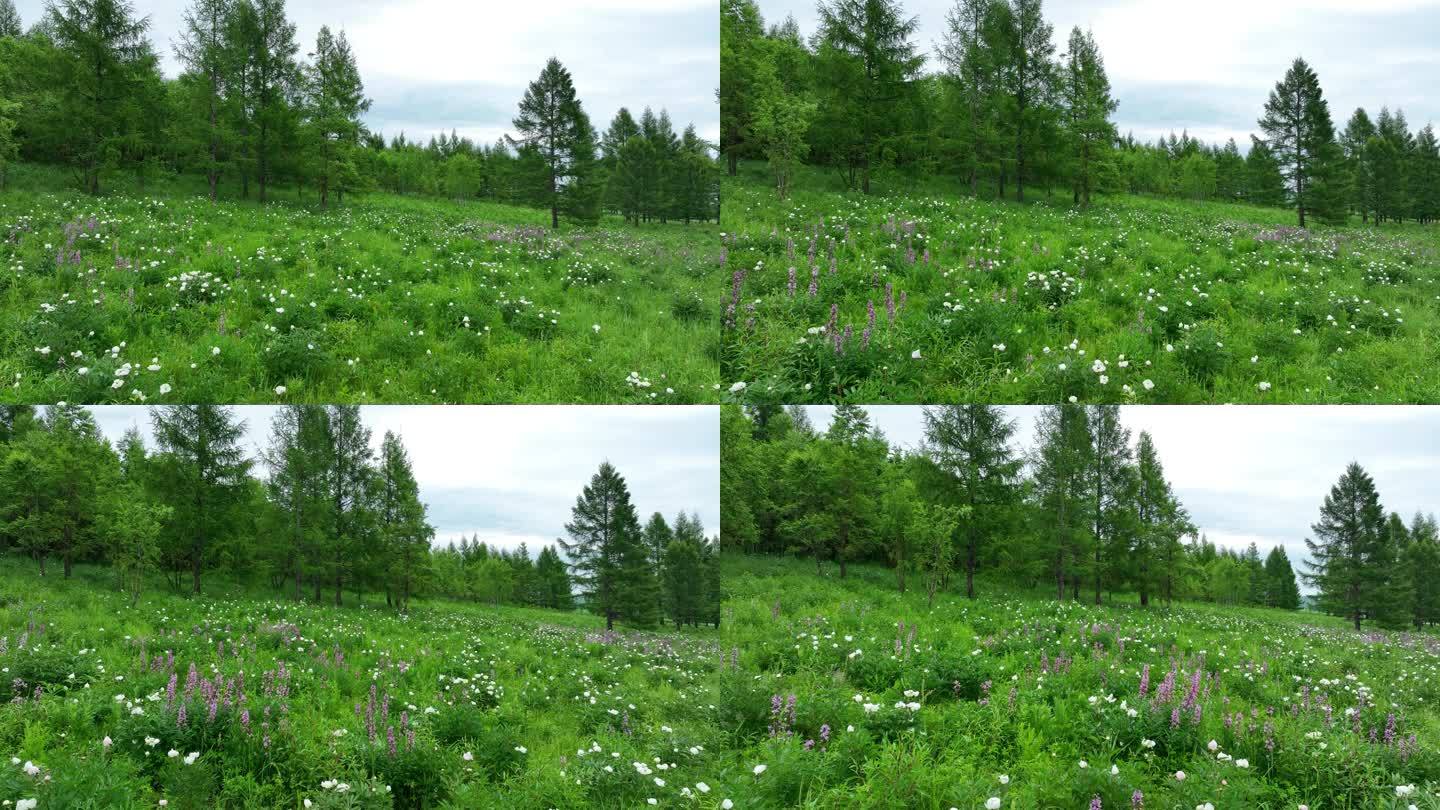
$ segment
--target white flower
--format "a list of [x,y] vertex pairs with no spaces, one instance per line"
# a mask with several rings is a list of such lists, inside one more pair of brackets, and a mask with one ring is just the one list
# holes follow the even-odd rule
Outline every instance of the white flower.
[[524,746],[516,746],[514,750],[519,753],[524,754],[528,754],[528,749]]
[[183,761],[185,765],[193,765],[200,755],[199,752],[191,752],[185,756]]
[[32,762],[27,760],[23,766],[23,772],[32,777],[36,776],[41,772],[41,768]]
[[108,749],[113,743],[112,739],[107,735],[102,740],[102,746]]
[[597,323],[592,326],[593,331],[598,334],[601,330],[601,325]]
[[728,798],[722,801],[721,806],[722,810],[732,810],[734,804],[732,800]]
[[178,757],[180,755],[178,750],[171,748],[167,753],[167,757],[172,758]]
[[21,799],[16,801],[14,806],[16,810],[34,810],[37,806],[39,800],[32,798],[28,799]]
[[163,383],[159,388],[159,394],[165,395],[171,392],[172,386],[167,383]]
[[1415,784],[1408,784],[1406,785],[1397,785],[1395,788],[1395,795],[1398,797],[1406,797],[1412,794],[1415,790]]
[[1272,386],[1268,381],[1261,381],[1257,386],[1258,390],[1262,392],[1270,390]]
[[1119,770],[1117,765],[1112,764],[1110,771],[1111,775],[1119,775]]
[[469,762],[473,761],[474,758],[472,752],[467,751],[462,754],[462,760]]
[[998,810],[1001,806],[1001,798],[992,796],[986,800],[985,804],[986,810]]
[[922,359],[921,351],[918,348],[911,353],[911,359],[917,360]]
[[1214,810],[1214,804],[1207,802],[1200,804],[1196,805],[1196,810]]
[[1079,761],[1079,768],[1084,769],[1088,768],[1088,762],[1083,759]]
[[1234,764],[1238,767],[1243,768],[1248,768],[1248,759],[1242,759],[1236,759]]
[[147,747],[153,747],[161,741],[157,738],[147,736],[144,741]]
[[1218,742],[1212,738],[1207,745],[1207,749],[1212,753],[1218,750]]
[[1153,381],[1149,379],[1145,379],[1142,383],[1142,386],[1147,390],[1151,390],[1155,387]]
[[731,393],[737,393],[744,390],[747,384],[743,381],[738,381],[732,385],[729,389]]
[[214,346],[211,351],[212,351],[212,356],[218,356],[220,353],[220,347]]
[[287,391],[287,387],[283,385],[279,385],[275,387],[274,391],[277,396],[284,396]]
[[312,802],[309,798],[303,799],[303,806],[306,808],[312,808]]
[[703,782],[697,782],[696,785],[696,789],[700,791],[703,794],[708,794],[710,788],[707,783]]
[[766,771],[767,767],[765,764],[761,764],[754,766],[753,771],[754,775],[758,776],[762,774]]
[[1106,370],[1106,366],[1104,362],[1097,358],[1092,364],[1092,372],[1099,374],[1103,374]]
[[1006,774],[1002,774],[998,776],[998,781],[1003,785],[1008,785],[1010,781],[1010,777]]
[[1184,770],[1175,772],[1175,778],[1179,781],[1183,781],[1186,777]]

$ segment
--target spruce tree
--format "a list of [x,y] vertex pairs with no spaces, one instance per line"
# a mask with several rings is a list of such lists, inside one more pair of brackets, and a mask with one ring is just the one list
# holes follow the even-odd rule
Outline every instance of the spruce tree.
[[1252,204],[1278,207],[1284,205],[1286,200],[1285,183],[1279,162],[1267,144],[1252,135],[1252,143],[1250,151],[1246,158],[1246,200]]
[[1374,617],[1369,613],[1385,590],[1386,580],[1392,572],[1381,567],[1386,562],[1385,515],[1372,479],[1358,463],[1352,462],[1326,497],[1317,523],[1312,525],[1314,539],[1305,539],[1312,561],[1305,579],[1317,588],[1320,606],[1324,611],[1350,619],[1358,632],[1364,619]]
[[1300,595],[1297,580],[1287,554],[1283,546],[1277,545],[1270,550],[1265,560],[1264,566],[1266,581],[1265,605],[1272,607],[1289,610],[1299,609],[1300,603]]
[[1266,137],[1267,144],[1278,159],[1298,213],[1300,227],[1305,227],[1307,212],[1324,222],[1344,222],[1343,181],[1341,159],[1328,106],[1315,73],[1303,59],[1297,58],[1286,74],[1271,93],[1259,125]]
[[1135,537],[1130,549],[1130,562],[1142,606],[1149,605],[1152,594],[1159,593],[1170,599],[1171,593],[1166,587],[1173,579],[1172,569],[1183,555],[1182,537],[1193,530],[1183,507],[1179,503],[1165,474],[1152,438],[1148,432],[1141,431],[1135,450],[1134,486],[1130,491],[1134,499],[1129,511],[1135,516]]
[[1041,0],[1011,0],[1007,44],[1008,63],[1001,76],[1010,113],[1009,132],[1012,138],[1017,200],[1023,203],[1027,159],[1030,155],[1030,148],[1035,145],[1050,113],[1050,102],[1056,83],[1056,68],[1052,60],[1055,50],[1052,25],[1045,20]]

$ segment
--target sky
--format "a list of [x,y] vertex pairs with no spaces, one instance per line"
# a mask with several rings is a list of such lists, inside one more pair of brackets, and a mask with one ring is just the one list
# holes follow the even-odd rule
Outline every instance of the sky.
[[[1308,558],[1304,543],[1327,494],[1351,461],[1358,461],[1374,479],[1385,510],[1400,513],[1408,523],[1416,511],[1440,512],[1440,492],[1434,488],[1435,471],[1440,468],[1440,407],[1374,406],[1122,406],[1122,421],[1132,432],[1132,447],[1142,429],[1150,433],[1167,476],[1198,528],[1217,545],[1242,549],[1255,541],[1263,557],[1274,545],[1283,545],[1293,564]],[[915,450],[923,440],[922,408],[907,406],[871,406],[866,409],[892,444]],[[1006,407],[1017,426],[1013,446],[1027,450],[1033,447],[1038,406]],[[833,407],[810,406],[811,420],[819,430],[828,426]]]
[[[477,534],[483,542],[509,549],[527,541],[531,554],[562,536],[576,498],[603,461],[609,460],[625,478],[642,522],[658,510],[671,522],[681,510],[698,513],[708,536],[719,532],[719,445],[717,409],[703,406],[363,406],[361,419],[372,429],[372,444],[377,450],[386,430],[397,432],[406,447],[439,545]],[[149,409],[144,406],[91,406],[102,432],[114,443],[132,426],[139,428],[147,444],[153,448]],[[245,445],[253,458],[268,445],[275,406],[238,406],[233,409],[246,423]]]
[[[1382,105],[1404,109],[1413,131],[1440,119],[1440,95],[1434,92],[1440,57],[1440,0],[1206,0],[1200,3],[1165,0],[1045,0],[1045,17],[1054,26],[1056,54],[1063,53],[1072,26],[1092,30],[1103,54],[1115,98],[1120,102],[1115,118],[1119,131],[1149,142],[1174,130],[1220,144],[1232,136],[1245,152],[1269,92],[1298,55],[1304,57],[1318,75],[1338,131],[1358,106],[1364,106],[1373,120]],[[901,0],[907,14],[918,17],[919,29],[914,40],[922,53],[934,54],[943,37],[946,15],[955,0]],[[817,26],[816,0],[757,0],[768,25],[793,14],[807,39]],[[932,58],[926,68],[935,72],[943,66]]]
[[[579,97],[597,130],[603,131],[620,106],[628,106],[637,117],[644,107],[667,108],[678,132],[693,121],[700,135],[713,143],[718,139],[718,0],[529,0],[517,3],[465,0],[290,0],[286,11],[296,26],[301,56],[311,51],[321,24],[347,33],[373,106],[365,120],[370,129],[391,137],[403,130],[412,141],[453,130],[480,143],[492,143],[508,130],[525,89],[553,54],[571,71]],[[150,15],[150,40],[162,57],[163,71],[172,78],[181,71],[172,51],[190,0],[133,0],[137,15]],[[46,0],[18,0],[17,7],[26,28],[40,18]]]

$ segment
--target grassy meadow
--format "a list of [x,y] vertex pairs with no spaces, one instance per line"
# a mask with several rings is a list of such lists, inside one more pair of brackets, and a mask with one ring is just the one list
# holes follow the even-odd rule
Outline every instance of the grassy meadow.
[[952,180],[879,183],[873,197],[844,192],[837,178],[812,168],[801,171],[790,200],[779,201],[761,164],[743,164],[739,177],[725,179],[722,216],[726,261],[721,370],[724,388],[741,401],[901,403],[942,402],[1049,403],[1066,401],[1136,403],[1379,403],[1440,401],[1440,242],[1440,227],[1402,226],[1295,229],[1294,211],[1130,196],[1103,197],[1087,211],[1074,207],[1064,190],[1027,189],[1026,204],[972,198]]
[[376,593],[343,608],[298,603],[211,578],[212,593],[197,599],[153,589],[132,609],[109,569],[79,566],[74,580],[36,576],[34,564],[8,556],[0,564],[0,801],[37,800],[37,807],[206,808],[631,808],[652,805],[708,810],[748,789],[753,778],[731,755],[733,725],[722,702],[725,662],[715,630],[659,633],[605,632],[602,620],[589,614],[429,602],[399,616]]
[[1337,620],[1311,613],[1196,605],[1142,608],[1122,593],[1103,607],[1044,598],[1043,594],[983,588],[976,602],[942,592],[931,609],[921,586],[900,594],[893,571],[855,564],[843,581],[832,564],[818,577],[813,561],[734,556],[727,561],[726,646],[737,648],[752,711],[735,731],[748,741],[743,761],[766,766],[745,795],[744,807],[867,808],[1290,808],[1440,808],[1440,713],[1440,645],[1432,634],[1354,633]]
[[104,197],[38,191],[65,183],[49,169],[12,168],[12,188],[0,197],[0,402],[109,402],[692,403],[717,399],[719,338],[714,293],[722,275],[714,224],[632,227],[610,218],[599,227],[548,230],[546,212],[502,205],[368,194],[321,211],[313,194],[282,189],[268,205],[232,199],[210,204],[192,179],[145,184],[112,180]]

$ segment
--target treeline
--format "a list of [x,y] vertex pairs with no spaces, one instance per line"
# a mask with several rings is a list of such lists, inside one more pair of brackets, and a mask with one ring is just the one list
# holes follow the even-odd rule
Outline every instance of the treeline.
[[[642,531],[622,481],[608,464],[602,466],[604,521],[579,523],[596,496],[594,481],[577,503],[571,543],[545,548],[532,560],[526,547],[504,552],[472,539],[437,550],[413,468],[400,437],[387,431],[376,452],[358,406],[283,406],[273,419],[268,447],[252,459],[241,445],[246,426],[229,408],[211,405],[159,406],[150,411],[156,449],[149,450],[133,427],[115,447],[102,435],[91,412],[75,405],[54,405],[40,412],[29,406],[0,406],[0,550],[33,558],[42,577],[57,560],[68,579],[78,562],[111,565],[121,586],[137,601],[150,577],[162,574],[173,590],[200,594],[207,575],[224,571],[229,578],[262,584],[295,598],[342,604],[346,593],[384,592],[387,604],[406,611],[414,595],[444,596],[494,604],[515,604],[569,610],[578,606],[639,626],[719,623],[719,582],[715,546],[695,516],[681,514],[672,526],[656,513]],[[598,539],[584,533],[595,525]]]
[[974,598],[976,577],[989,576],[1031,588],[1046,588],[1058,598],[1101,602],[1105,593],[1135,592],[1143,606],[1158,600],[1194,599],[1295,609],[1300,601],[1295,576],[1283,547],[1276,546],[1262,562],[1255,545],[1242,553],[1222,551],[1200,537],[1167,480],[1152,438],[1143,431],[1133,443],[1117,406],[1058,405],[1043,409],[1036,423],[1037,444],[1023,453],[1011,443],[1016,426],[998,406],[975,405],[926,408],[924,443],[914,452],[892,447],[859,406],[840,405],[828,429],[813,428],[803,408],[722,407],[722,544],[747,553],[811,555],[818,567],[833,561],[843,578],[849,561],[877,562],[893,567],[900,591],[916,576],[931,599],[952,587]]
[[1440,526],[1434,516],[1417,512],[1408,526],[1398,513],[1385,513],[1373,480],[1358,463],[1351,463],[1326,497],[1318,521],[1312,525],[1313,538],[1305,539],[1312,561],[1303,577],[1318,590],[1317,607],[1328,613],[1349,619],[1358,632],[1366,620],[1387,628],[1422,628],[1440,623]]
[[276,183],[294,184],[299,195],[312,186],[322,207],[350,192],[374,189],[533,205],[580,223],[594,223],[606,209],[636,221],[699,221],[718,218],[718,167],[710,147],[690,125],[678,136],[666,113],[646,109],[639,121],[623,108],[601,138],[583,110],[568,72],[552,58],[519,103],[514,133],[489,146],[451,135],[420,144],[368,131],[361,118],[370,107],[355,55],[343,31],[321,27],[313,51],[304,60],[283,0],[192,0],[173,48],[184,70],[176,80],[162,77],[148,22],[127,0],[58,0],[23,34],[12,0],[0,0],[0,187],[5,165],[18,159],[72,167],[80,187],[98,194],[105,172],[132,171],[142,185],[152,174],[190,172],[206,176],[212,200],[223,181],[265,202]]
[[1010,186],[1021,201],[1027,186],[1069,190],[1075,203],[1087,204],[1093,191],[1144,193],[1296,207],[1303,227],[1307,212],[1326,222],[1342,222],[1352,210],[1368,221],[1433,221],[1440,216],[1440,149],[1430,125],[1412,136],[1402,113],[1383,112],[1375,125],[1361,109],[1338,138],[1315,73],[1298,59],[1272,94],[1244,156],[1237,144],[1207,145],[1184,134],[1148,144],[1118,134],[1111,118],[1117,107],[1098,46],[1090,33],[1073,28],[1059,54],[1041,0],[957,0],[946,18],[937,71],[928,73],[912,39],[918,25],[897,0],[821,0],[819,29],[806,41],[792,18],[767,28],[755,0],[722,0],[721,37],[722,73],[721,147],[733,175],[740,159],[767,159],[781,197],[787,195],[795,167],[804,162],[837,170],[847,186],[868,193],[873,172],[899,169],[913,176],[951,175],[979,194],[983,182],[1004,199]]

